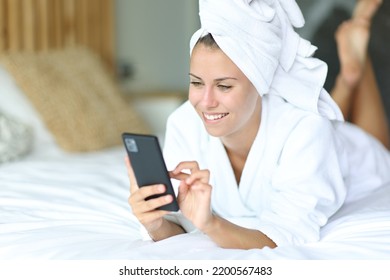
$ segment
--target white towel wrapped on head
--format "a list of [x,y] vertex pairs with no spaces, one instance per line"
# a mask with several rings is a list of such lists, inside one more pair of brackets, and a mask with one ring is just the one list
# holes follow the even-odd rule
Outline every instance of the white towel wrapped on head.
[[323,88],[327,72],[327,65],[322,61],[312,57],[316,48],[297,34],[293,28],[304,26],[304,18],[295,0],[199,0],[201,27],[191,38],[190,46],[191,52],[199,38],[207,34],[211,33],[220,48],[241,70],[248,78],[256,88],[260,95],[269,94],[275,94],[280,96],[297,107],[320,114],[330,119],[344,120],[341,111],[329,95]]

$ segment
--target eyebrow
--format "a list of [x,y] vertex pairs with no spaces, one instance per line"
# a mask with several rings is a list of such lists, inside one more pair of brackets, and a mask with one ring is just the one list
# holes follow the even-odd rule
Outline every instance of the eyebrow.
[[[237,80],[237,78],[231,77],[222,77],[214,80],[217,82],[220,82],[221,81],[230,79]],[[194,77],[195,78],[200,79],[198,80],[202,80],[203,79],[191,73],[189,73],[189,75]]]

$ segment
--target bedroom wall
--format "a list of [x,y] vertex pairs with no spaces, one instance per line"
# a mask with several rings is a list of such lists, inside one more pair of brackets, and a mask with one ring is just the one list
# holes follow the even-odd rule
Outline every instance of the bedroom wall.
[[188,84],[189,39],[194,31],[199,27],[198,16],[197,0],[166,0],[162,1],[150,0],[116,0],[116,10],[117,18],[116,22],[117,34],[116,48],[118,60],[122,69],[127,66],[130,76],[122,80],[125,90],[132,92],[171,91],[186,91]]

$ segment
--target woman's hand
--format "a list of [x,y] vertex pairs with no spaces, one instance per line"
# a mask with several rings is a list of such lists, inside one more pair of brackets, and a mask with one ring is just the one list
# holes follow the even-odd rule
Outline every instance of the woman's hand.
[[130,196],[128,201],[132,209],[133,213],[140,222],[146,229],[150,233],[157,231],[162,227],[164,221],[163,216],[170,212],[162,210],[155,210],[159,207],[169,203],[174,199],[171,195],[167,195],[147,200],[145,199],[153,195],[157,195],[165,192],[165,185],[157,185],[147,186],[140,188],[137,184],[133,169],[131,165],[130,161],[128,157],[126,157],[125,160],[130,181]]
[[[212,214],[211,207],[211,196],[212,188],[209,182],[210,174],[209,170],[200,170],[198,163],[194,162],[181,162],[171,173],[171,177],[181,181],[179,188],[178,202],[183,215],[193,223],[193,225],[206,234],[217,244],[223,248],[249,249],[256,248],[262,248],[265,246],[272,248],[276,247],[275,243],[263,233],[257,230],[240,227],[222,218]],[[182,171],[189,170],[189,174]]]
[[[190,220],[193,224],[195,226],[202,231],[206,230],[207,228],[212,222],[214,218],[211,211],[211,194],[212,188],[209,182],[210,174],[209,170],[200,170],[198,163],[194,161],[189,162],[181,162],[174,170],[170,172],[171,177],[180,180],[179,192],[178,197],[178,201],[181,211],[186,218]],[[182,171],[184,170],[190,170],[189,174]]]

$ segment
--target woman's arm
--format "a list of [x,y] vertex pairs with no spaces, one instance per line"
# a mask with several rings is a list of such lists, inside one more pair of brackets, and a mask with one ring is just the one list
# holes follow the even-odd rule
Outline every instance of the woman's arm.
[[204,229],[202,231],[210,237],[216,243],[223,248],[249,249],[258,248],[268,247],[273,248],[278,247],[271,239],[261,232],[257,230],[249,229],[238,226],[218,216],[213,215],[211,223]]
[[158,229],[148,231],[149,236],[151,237],[153,241],[159,241],[173,236],[176,235],[185,233],[185,230],[179,225],[173,222],[167,220],[163,218],[162,221],[161,225]]

